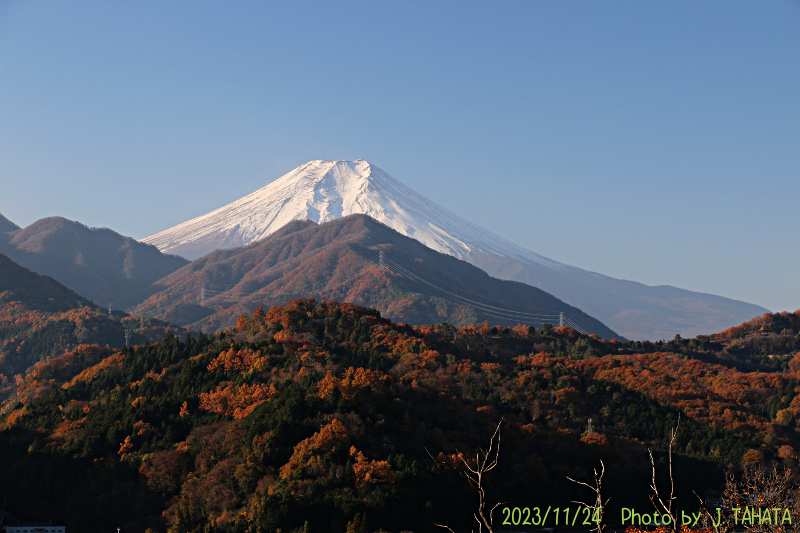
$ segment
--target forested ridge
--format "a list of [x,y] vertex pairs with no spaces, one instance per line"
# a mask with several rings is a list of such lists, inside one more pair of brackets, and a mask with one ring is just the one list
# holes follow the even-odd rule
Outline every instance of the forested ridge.
[[186,264],[187,260],[178,256],[162,254],[154,247],[117,233],[108,228],[91,228],[81,223],[56,216],[40,219],[23,229],[13,229],[7,233],[0,233],[0,252],[21,266],[51,277],[87,298],[102,305],[112,303],[115,308],[126,308],[137,303],[150,294],[147,288],[154,282]]
[[0,402],[11,395],[24,376],[33,369],[34,365],[43,363],[83,344],[97,344],[120,348],[125,344],[125,330],[129,330],[129,338],[131,343],[156,342],[169,330],[185,332],[185,330],[158,320],[132,317],[122,311],[103,309],[49,277],[37,274],[15,263],[0,253]]
[[797,338],[790,325],[781,327],[774,345],[786,347],[766,358],[761,373],[736,370],[736,360],[746,358],[738,347],[735,357],[724,350],[750,335],[768,336],[784,322],[797,323],[798,313],[760,317],[759,323],[713,337],[648,344],[607,341],[566,328],[494,327],[484,324],[458,329],[447,324],[413,327],[381,318],[377,311],[349,304],[305,299],[240,316],[234,329],[200,337],[167,335],[161,342],[120,349],[88,344],[39,364],[15,384],[14,396],[3,404],[0,452],[9,467],[0,470],[0,490],[8,511],[27,520],[51,519],[79,531],[226,531],[435,531],[434,522],[471,528],[476,495],[447,463],[483,449],[502,418],[502,443],[498,467],[486,480],[487,497],[514,506],[563,506],[589,495],[565,478],[589,479],[602,458],[606,466],[605,490],[616,506],[651,508],[647,495],[651,472],[647,448],[654,448],[661,477],[670,428],[680,427],[673,451],[678,497],[684,509],[696,504],[692,491],[712,496],[723,490],[725,469],[773,461],[793,465],[799,444],[795,427],[800,411],[800,355],[793,352]]
[[398,322],[425,324],[446,322],[461,326],[486,320],[512,327],[522,322],[540,327],[542,320],[558,320],[561,313],[578,328],[608,339],[622,337],[591,316],[534,286],[495,278],[468,263],[430,249],[365,215],[355,214],[318,225],[310,221],[294,220],[264,239],[242,247],[215,251],[175,271],[152,285],[152,295],[130,311],[137,316],[151,316],[210,333],[233,327],[240,313],[249,313],[258,306],[280,305],[291,299],[312,297],[321,300],[345,301],[380,310],[383,316]]

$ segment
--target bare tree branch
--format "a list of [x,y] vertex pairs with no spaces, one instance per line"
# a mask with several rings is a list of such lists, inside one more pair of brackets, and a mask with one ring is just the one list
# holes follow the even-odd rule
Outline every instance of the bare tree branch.
[[701,523],[704,529],[709,530],[713,529],[715,533],[729,533],[731,529],[728,521],[724,519],[721,512],[718,512],[716,519],[713,513],[709,510],[705,500],[699,496],[695,490],[693,492],[700,502],[700,509],[703,514]]
[[774,520],[767,522],[760,520],[744,520],[742,512],[738,513],[739,525],[743,526],[744,530],[751,533],[784,533],[795,530],[791,525],[783,521],[783,513],[788,512],[795,517],[800,509],[800,495],[798,490],[797,473],[787,466],[780,468],[775,464],[769,465],[756,465],[745,466],[738,482],[731,471],[726,472],[726,488],[721,501],[722,508],[732,515],[735,508],[757,507],[772,510],[780,509]]
[[673,503],[676,498],[674,494],[674,483],[672,463],[672,449],[679,430],[680,420],[679,414],[678,422],[675,427],[670,429],[670,439],[668,451],[668,468],[670,483],[670,494],[666,504],[662,499],[658,491],[656,480],[656,470],[652,450],[648,449],[652,470],[652,479],[650,488],[654,493],[650,495],[650,499],[654,506],[657,512],[661,513],[662,511],[671,517],[671,527],[674,531],[678,531],[677,517],[673,510]]
[[578,481],[567,476],[567,479],[577,484],[585,486],[595,493],[595,501],[592,506],[584,502],[576,501],[571,502],[583,506],[588,509],[592,510],[591,516],[593,520],[597,519],[597,527],[591,530],[598,533],[602,533],[606,526],[604,522],[604,513],[605,507],[611,499],[609,498],[603,501],[601,491],[602,480],[605,470],[604,463],[600,460],[601,470],[599,475],[597,469],[593,469],[595,481],[594,487],[584,482]]
[[[490,444],[487,450],[481,449],[476,454],[474,467],[469,464],[462,453],[458,452],[456,463],[461,462],[462,468],[450,462],[438,460],[425,448],[429,456],[437,463],[453,468],[479,493],[479,503],[477,512],[473,515],[479,526],[479,533],[485,527],[489,533],[494,533],[493,526],[493,511],[505,502],[498,503],[489,511],[488,520],[485,513],[486,503],[486,497],[484,487],[484,475],[495,468],[498,464],[500,445],[500,430],[503,419],[501,419],[496,428],[490,440]],[[433,524],[438,526],[452,530],[447,525]]]

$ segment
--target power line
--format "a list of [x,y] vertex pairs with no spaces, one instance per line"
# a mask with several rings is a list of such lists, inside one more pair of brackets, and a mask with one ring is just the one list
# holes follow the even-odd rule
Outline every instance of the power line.
[[[557,312],[546,309],[538,309],[544,311],[548,311],[548,314],[538,313],[531,313],[493,306],[481,302],[477,302],[465,297],[458,295],[440,287],[428,281],[416,274],[403,267],[397,263],[387,259],[385,259],[386,262],[390,262],[398,268],[420,281],[429,285],[439,290],[473,303],[497,310],[515,314],[539,317],[554,318],[558,317]],[[528,308],[532,310],[537,308]]]
[[[561,326],[566,325],[583,334],[588,335],[587,331],[570,318],[562,311],[556,311],[549,309],[539,309],[542,313],[525,312],[496,306],[474,300],[438,286],[387,257],[384,251],[380,250],[378,254],[378,265],[373,261],[356,253],[355,258],[365,265],[373,265],[387,269],[395,274],[405,277],[409,280],[424,284],[450,297],[444,297],[459,304],[471,306],[485,315],[504,320],[516,320],[523,322],[541,324],[557,322]],[[207,296],[224,301],[241,301],[250,296],[256,296],[261,289],[250,292],[227,290],[220,291],[206,288],[203,284],[200,289],[199,300],[203,306]]]
[[384,263],[389,265],[390,270],[394,273],[425,284],[430,286],[450,296],[450,298],[446,298],[461,304],[471,306],[485,314],[492,317],[507,320],[517,320],[521,322],[531,322],[541,324],[554,321],[557,315],[553,314],[526,313],[485,304],[462,296],[442,288],[417,275],[391,260],[384,258]]
[[492,315],[500,318],[506,318],[532,320],[535,321],[556,319],[558,315],[554,314],[528,313],[489,305],[470,299],[442,288],[415,274],[389,259],[384,260],[389,265],[392,270],[413,280],[421,282],[449,295],[457,300],[461,303],[473,306],[487,313],[498,313],[505,316]]
[[589,335],[589,332],[584,329],[578,325],[573,321],[572,320],[565,317],[565,321],[568,326],[585,335]]
[[449,295],[459,303],[472,306],[486,314],[493,317],[503,319],[515,319],[534,322],[542,324],[547,320],[551,319],[558,318],[560,327],[566,325],[585,335],[589,334],[585,329],[580,326],[573,320],[567,317],[563,311],[558,312],[557,316],[554,311],[550,314],[527,313],[481,303],[459,295],[438,286],[415,274],[392,260],[386,258],[381,250],[381,253],[384,265],[388,265],[391,271],[397,274],[402,275],[412,280],[421,282]]

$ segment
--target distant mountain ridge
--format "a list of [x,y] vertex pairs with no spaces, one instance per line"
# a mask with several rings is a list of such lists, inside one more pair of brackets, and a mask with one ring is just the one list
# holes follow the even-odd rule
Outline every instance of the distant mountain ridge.
[[17,229],[4,233],[4,239],[0,240],[0,251],[21,266],[51,277],[78,293],[104,307],[110,303],[115,309],[125,308],[142,300],[137,293],[159,279],[188,263],[184,258],[163,254],[155,248],[119,234],[107,228],[90,228],[80,223],[68,220],[62,217],[49,217],[38,220],[24,229]]
[[0,254],[0,400],[12,394],[15,387],[15,374],[25,375],[37,364],[58,356],[83,344],[109,345],[113,348],[121,348],[125,342],[125,329],[129,330],[132,343],[156,342],[162,339],[167,331],[185,333],[182,329],[157,321],[134,318],[116,310],[110,317],[108,312],[50,277],[38,274],[14,262],[5,255]]
[[554,261],[519,246],[454,214],[407,187],[384,171],[366,161],[335,161],[315,160],[304,164],[257,191],[218,209],[146,238],[142,241],[154,245],[164,252],[175,253],[194,259],[214,250],[240,246],[263,238],[294,220],[309,220],[320,223],[355,213],[365,214],[437,251],[468,261],[498,278],[519,281],[542,289],[596,317],[626,337],[636,339],[670,339],[677,334],[686,337],[723,330],[769,311],[763,307],[722,297],[694,292],[668,286],[653,287],[630,281],[620,280]]
[[98,308],[95,304],[73,291],[65,287],[50,277],[38,274],[17,264],[5,255],[0,254],[0,304],[6,301],[20,301],[25,302],[27,308],[50,312],[66,311],[78,307],[85,307]]
[[0,215],[0,239],[2,238],[2,234],[10,232],[16,230],[20,229],[19,227],[1,214]]
[[[322,300],[336,299],[376,308],[388,318],[413,324],[450,322],[460,326],[477,322],[514,326],[520,323],[539,326],[544,322],[558,325],[560,311],[578,327],[607,339],[621,336],[585,313],[532,286],[493,278],[470,264],[432,250],[365,215],[355,214],[319,225],[310,221],[293,221],[268,237],[244,247],[212,252],[158,281],[154,286],[163,288],[134,309],[133,314],[159,317],[187,325],[217,330],[234,325],[238,316],[260,306],[278,305],[292,298],[313,297]],[[382,251],[386,265],[379,266]]]

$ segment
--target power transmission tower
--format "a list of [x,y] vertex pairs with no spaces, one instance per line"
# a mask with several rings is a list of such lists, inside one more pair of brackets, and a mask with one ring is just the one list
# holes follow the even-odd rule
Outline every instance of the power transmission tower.
[[127,349],[130,345],[130,340],[132,332],[133,331],[129,329],[125,329],[124,331],[125,339],[125,345]]

